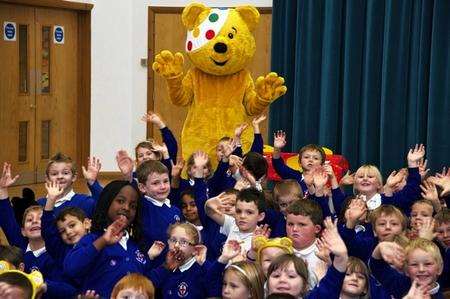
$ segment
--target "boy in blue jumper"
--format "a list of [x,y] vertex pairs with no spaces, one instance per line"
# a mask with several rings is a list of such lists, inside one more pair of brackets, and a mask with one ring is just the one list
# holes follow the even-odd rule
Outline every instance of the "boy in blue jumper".
[[16,221],[12,207],[8,197],[8,192],[7,188],[13,184],[18,179],[18,175],[14,177],[11,176],[11,165],[5,162],[0,180],[0,226],[3,230],[10,244],[19,247],[24,251],[25,271],[29,272],[36,269],[42,273],[48,286],[48,290],[44,298],[56,298],[60,295],[65,296],[72,296],[76,294],[76,290],[62,277],[60,269],[46,250],[45,243],[41,235],[41,225],[42,207],[37,205],[27,208],[24,213],[22,227],[21,229]]
[[[137,169],[138,186],[143,195],[140,201],[142,202],[142,222],[144,241],[147,249],[157,240],[165,240],[167,229],[171,224],[181,220],[181,212],[177,207],[173,206],[171,202],[168,198],[170,191],[169,171],[165,165],[158,161],[149,160],[142,163]],[[156,258],[155,265],[160,265],[163,261],[163,257]]]
[[[57,215],[64,207],[75,206],[83,209],[88,217],[92,217],[96,202],[92,197],[84,194],[78,194],[73,191],[73,184],[77,178],[77,174],[75,166],[71,158],[61,153],[59,153],[52,157],[47,165],[46,174],[46,182],[57,182],[63,190],[62,194],[56,199],[54,212]],[[47,197],[38,199],[38,204],[45,207]]]

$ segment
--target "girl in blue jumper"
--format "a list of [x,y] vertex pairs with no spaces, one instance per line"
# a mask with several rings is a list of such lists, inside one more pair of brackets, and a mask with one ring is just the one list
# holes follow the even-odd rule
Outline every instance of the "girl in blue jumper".
[[82,280],[81,292],[83,293],[87,290],[94,290],[102,297],[109,298],[112,290],[116,282],[129,273],[133,272],[144,273],[149,264],[147,258],[139,249],[138,244],[141,238],[141,226],[140,222],[141,204],[137,188],[128,181],[113,181],[106,186],[102,192],[92,220],[91,233],[84,236],[66,256],[64,260],[64,272],[70,277]]
[[[217,261],[213,262],[205,261],[206,255],[206,247],[200,244],[200,235],[195,226],[189,223],[177,223],[170,226],[168,230],[168,239],[169,249],[166,259],[166,263],[154,269],[148,274],[155,287],[162,290],[163,298],[200,298],[219,297],[221,293],[221,275],[227,263],[239,253],[240,246],[234,243],[226,245],[221,255]],[[160,241],[156,241],[149,250],[149,256],[151,260],[160,255],[166,245]]]

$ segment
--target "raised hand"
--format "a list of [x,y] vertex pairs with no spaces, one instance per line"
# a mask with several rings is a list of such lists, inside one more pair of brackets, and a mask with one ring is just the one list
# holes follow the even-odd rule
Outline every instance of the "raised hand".
[[397,269],[402,269],[405,261],[405,253],[403,248],[399,245],[394,242],[389,242],[385,241],[379,243],[375,249],[372,254],[375,258],[381,257],[387,263],[394,266]]
[[96,181],[101,168],[101,163],[99,158],[93,157],[88,157],[87,168],[84,166],[82,166],[82,170],[84,178],[88,181],[89,185],[91,185]]
[[331,251],[328,248],[324,243],[324,242],[319,239],[317,239],[316,243],[318,250],[315,254],[319,259],[326,263],[326,265],[330,266],[332,262],[330,255]]
[[427,218],[426,220],[425,218],[422,224],[419,224],[418,232],[418,236],[421,238],[428,239],[426,240],[432,241],[437,235],[436,231],[435,233],[434,231],[435,225],[435,221],[432,217],[431,219]]
[[410,168],[412,168],[419,167],[420,163],[420,161],[424,158],[425,154],[425,146],[422,144],[416,144],[414,148],[410,149],[407,156],[408,166]]
[[152,69],[158,74],[162,76],[167,79],[177,77],[183,74],[183,68],[184,60],[183,55],[179,52],[173,54],[167,50],[163,50],[160,54],[156,55],[154,63],[152,65]]
[[419,173],[421,177],[421,180],[424,180],[428,173],[429,173],[430,169],[428,168],[427,167],[428,162],[427,159],[423,159],[423,157],[418,163]]
[[328,180],[328,173],[321,167],[317,167],[313,172],[313,182],[315,189],[316,187],[316,193],[318,189],[323,189],[325,186]]
[[160,152],[163,158],[164,159],[168,159],[170,157],[169,154],[168,149],[165,143],[159,144],[156,142],[154,142],[152,146],[154,150],[155,151]]
[[420,285],[418,281],[414,280],[412,283],[409,292],[401,299],[430,299],[431,297],[429,292],[431,287],[431,286],[424,285]]
[[7,188],[14,184],[17,180],[19,178],[19,174],[14,177],[12,177],[11,172],[11,164],[6,162],[5,162],[3,166],[2,176],[0,178],[0,189]]
[[77,297],[77,299],[100,299],[100,295],[95,293],[97,292],[94,290],[88,290],[84,293],[86,294],[79,294]]
[[438,192],[435,184],[426,180],[420,185],[421,190],[422,190],[421,194],[422,198],[431,201],[435,210],[435,212],[439,212],[442,208],[439,198]]
[[243,123],[241,124],[235,128],[235,130],[234,135],[237,140],[240,140],[242,133],[248,128],[248,124],[247,123]]
[[166,256],[166,261],[165,266],[168,270],[172,271],[178,268],[181,264],[184,259],[184,253],[178,248],[174,248],[173,250],[169,250]]
[[55,201],[61,197],[64,192],[63,188],[62,188],[58,182],[52,181],[46,181],[45,186],[47,193],[47,201],[49,201],[53,203],[53,205]]
[[116,160],[118,167],[126,179],[131,180],[134,166],[134,162],[125,150],[119,150],[116,155]]
[[149,122],[156,126],[160,129],[164,128],[166,126],[161,117],[156,113],[152,111],[149,111],[143,115],[141,119],[141,120],[145,122]]
[[386,187],[391,188],[389,189],[394,189],[397,185],[401,183],[404,178],[404,174],[403,172],[399,170],[398,172],[394,170],[391,173],[387,179],[386,182]]
[[271,102],[278,98],[286,93],[287,89],[284,85],[284,78],[280,77],[275,72],[271,72],[264,77],[262,76],[258,77],[255,82],[255,90],[258,96],[265,101]]
[[347,248],[344,242],[340,236],[337,229],[337,219],[333,222],[329,216],[324,221],[324,226],[325,228],[322,233],[321,240],[323,244],[328,250],[336,256],[333,263],[336,269],[341,272],[345,272],[347,267],[348,256],[347,252]]
[[252,125],[254,132],[254,134],[260,134],[260,123],[266,119],[266,115],[262,114],[252,119]]
[[236,240],[228,240],[224,245],[222,251],[222,253],[218,259],[219,263],[225,264],[227,263],[236,257],[241,253],[241,248],[240,243]]
[[280,130],[279,130],[275,133],[274,134],[274,148],[277,149],[281,150],[286,144],[286,134],[284,131]]
[[123,237],[124,231],[127,225],[127,220],[125,216],[120,216],[120,217],[113,222],[113,223],[108,226],[105,232],[102,237],[107,245],[111,245],[116,243],[119,242],[122,237]]
[[163,242],[159,241],[155,241],[150,248],[147,253],[149,257],[150,260],[152,260],[159,256],[161,254],[165,247],[165,245]]
[[199,244],[197,245],[195,245],[195,257],[196,261],[199,265],[203,265],[206,260],[207,254],[207,248],[205,245]]
[[440,196],[443,197],[450,195],[450,167],[447,169],[444,167],[441,173],[437,173],[435,178],[433,180],[434,183],[442,189]]
[[180,157],[181,158],[177,158],[177,160],[176,164],[172,165],[171,175],[173,177],[171,178],[180,177],[185,164],[185,161]]
[[355,178],[355,174],[353,173],[352,175],[350,171],[347,171],[346,173],[341,179],[339,183],[344,186],[347,185],[353,185],[354,183]]
[[367,207],[365,201],[365,197],[366,196],[362,195],[354,199],[350,204],[345,213],[346,224],[347,228],[353,229],[356,225],[361,217],[366,213],[367,213]]
[[223,156],[222,161],[224,162],[228,162],[230,158],[231,155],[236,148],[237,146],[237,142],[235,139],[231,139],[230,141],[223,144],[222,147]]

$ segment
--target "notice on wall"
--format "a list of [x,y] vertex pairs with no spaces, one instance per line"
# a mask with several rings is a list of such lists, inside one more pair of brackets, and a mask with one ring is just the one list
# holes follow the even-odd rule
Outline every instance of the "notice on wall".
[[64,44],[65,35],[64,28],[63,26],[55,25],[54,28],[53,32],[53,36],[54,44]]
[[16,27],[16,23],[14,22],[5,21],[3,25],[3,36],[5,41],[16,41],[16,31],[17,33]]

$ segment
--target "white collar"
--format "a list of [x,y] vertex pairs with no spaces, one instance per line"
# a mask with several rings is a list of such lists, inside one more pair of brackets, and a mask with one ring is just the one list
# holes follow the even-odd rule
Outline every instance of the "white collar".
[[188,181],[190,186],[194,186],[195,184],[195,180],[191,178],[190,177]]
[[153,198],[149,196],[145,195],[144,197],[149,201],[155,205],[159,207],[162,207],[164,204],[170,208],[171,206],[170,200],[166,198],[164,201],[160,201]]
[[365,232],[366,230],[365,226],[361,225],[362,224],[357,224],[354,229],[355,232],[357,233],[361,232]]
[[30,246],[30,244],[28,244],[26,249],[26,253],[27,252],[31,251],[36,258],[37,258],[41,255],[46,252],[46,250],[45,246],[39,249],[33,251]]
[[124,234],[120,240],[119,239],[119,243],[126,251],[127,249],[127,242],[129,238],[129,234],[125,229]]
[[440,286],[438,282],[435,282],[435,287],[433,287],[430,291],[429,289],[429,294],[432,295],[433,295],[439,292]]
[[196,225],[187,221],[186,222],[191,224],[196,227],[196,228],[198,231],[202,231],[203,230],[203,226],[201,225]]
[[191,259],[190,259],[178,268],[181,271],[179,272],[183,272],[190,269],[194,264],[196,261],[195,257],[191,257]]
[[64,197],[60,198],[55,201],[55,205],[53,206],[57,207],[61,206],[64,203],[71,200],[71,199],[75,194],[75,193],[72,188]]
[[313,241],[315,242],[308,247],[300,250],[294,248],[294,253],[302,256],[306,256],[312,253],[317,250],[316,241]]
[[370,211],[374,210],[380,206],[381,206],[382,202],[381,196],[379,193],[375,193],[371,198],[367,198],[366,196],[366,204],[369,211]]

